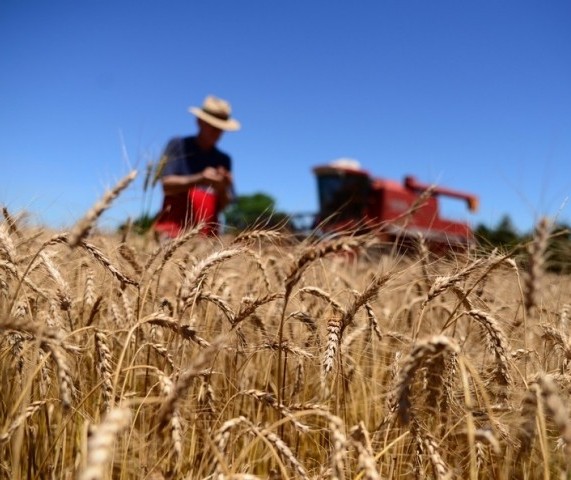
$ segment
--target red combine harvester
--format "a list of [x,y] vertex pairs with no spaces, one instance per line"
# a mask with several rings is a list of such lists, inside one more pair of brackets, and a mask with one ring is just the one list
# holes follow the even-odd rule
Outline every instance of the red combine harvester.
[[402,184],[391,180],[374,178],[354,160],[341,159],[330,164],[316,167],[313,170],[317,178],[320,208],[313,225],[324,233],[329,233],[349,230],[363,233],[374,231],[385,241],[409,243],[421,234],[433,250],[451,250],[464,249],[474,242],[474,235],[468,223],[445,219],[440,216],[438,199],[441,195],[466,201],[470,211],[475,211],[478,206],[478,198],[473,195],[446,188],[420,183],[413,177],[407,176]]

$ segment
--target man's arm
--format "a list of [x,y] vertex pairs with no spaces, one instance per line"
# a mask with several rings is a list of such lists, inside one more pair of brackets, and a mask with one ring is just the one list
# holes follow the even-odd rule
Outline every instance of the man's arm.
[[231,175],[224,170],[219,170],[209,167],[199,173],[188,175],[165,175],[162,180],[163,191],[165,195],[173,195],[186,192],[189,188],[200,185],[212,186],[217,192],[220,197],[220,201],[221,205],[225,205],[229,200],[227,192],[228,187],[231,183]]
[[223,210],[228,204],[234,200],[234,191],[232,174],[222,167],[219,167],[218,172],[222,176],[223,180],[220,185],[217,191],[218,195],[218,205],[220,210]]
[[188,191],[189,188],[203,183],[203,176],[201,172],[197,174],[187,175],[165,175],[162,179],[162,184],[164,195],[174,195]]

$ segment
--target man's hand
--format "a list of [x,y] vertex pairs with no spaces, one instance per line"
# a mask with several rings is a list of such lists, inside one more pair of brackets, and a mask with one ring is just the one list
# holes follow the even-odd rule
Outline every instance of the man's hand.
[[218,194],[223,205],[227,204],[231,196],[232,176],[230,172],[223,167],[214,168],[208,167],[199,173],[190,175],[171,175],[163,177],[162,181],[163,189],[165,195],[174,195],[179,193],[186,192],[189,188],[200,185],[204,185],[211,186]]
[[221,167],[215,168],[211,167],[207,167],[202,173],[203,183],[212,187],[217,191],[220,192],[227,189],[232,181],[231,175],[225,168]]

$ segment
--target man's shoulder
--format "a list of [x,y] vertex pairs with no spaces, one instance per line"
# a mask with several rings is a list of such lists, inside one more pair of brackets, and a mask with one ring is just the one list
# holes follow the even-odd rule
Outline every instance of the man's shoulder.
[[179,153],[183,150],[185,142],[185,137],[181,136],[174,136],[169,139],[165,148],[165,152],[170,153]]
[[218,156],[225,158],[230,159],[230,155],[224,151],[223,151],[216,147],[214,147],[213,150],[214,153]]

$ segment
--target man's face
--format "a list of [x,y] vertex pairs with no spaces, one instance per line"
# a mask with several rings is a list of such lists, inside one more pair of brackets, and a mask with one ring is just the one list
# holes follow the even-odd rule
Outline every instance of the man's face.
[[215,146],[218,141],[222,135],[223,131],[222,130],[211,125],[201,119],[198,119],[199,132],[199,136],[201,139],[201,143],[206,146],[211,147]]

